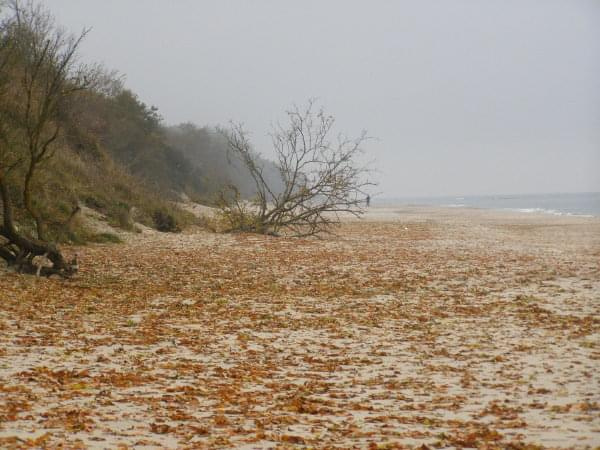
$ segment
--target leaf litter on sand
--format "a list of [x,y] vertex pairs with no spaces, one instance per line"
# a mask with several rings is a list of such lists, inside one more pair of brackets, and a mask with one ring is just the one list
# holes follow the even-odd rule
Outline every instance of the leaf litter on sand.
[[393,448],[398,446],[517,448],[596,446],[600,440],[600,310],[599,223],[591,219],[542,219],[409,209],[400,214],[346,223],[335,238],[321,240],[276,238],[251,235],[218,235],[199,232],[178,235],[144,232],[119,245],[95,245],[79,249],[83,272],[73,281],[47,280],[6,273],[0,276],[0,447],[70,446],[255,447],[323,446]]

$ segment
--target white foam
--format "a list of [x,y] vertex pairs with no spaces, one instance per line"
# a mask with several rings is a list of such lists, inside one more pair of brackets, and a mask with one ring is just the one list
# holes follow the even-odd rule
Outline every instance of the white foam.
[[506,210],[524,213],[531,213],[548,214],[558,216],[564,216],[583,217],[590,218],[595,216],[583,214],[576,214],[568,212],[563,212],[556,210],[552,209],[536,208],[503,208]]

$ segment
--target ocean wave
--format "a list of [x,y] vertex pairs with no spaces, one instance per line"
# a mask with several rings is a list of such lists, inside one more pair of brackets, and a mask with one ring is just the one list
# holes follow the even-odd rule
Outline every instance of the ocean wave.
[[569,212],[564,212],[553,209],[537,208],[503,208],[506,210],[518,212],[523,213],[533,213],[546,214],[558,216],[563,216],[584,217],[594,217],[593,215],[581,214],[577,214]]

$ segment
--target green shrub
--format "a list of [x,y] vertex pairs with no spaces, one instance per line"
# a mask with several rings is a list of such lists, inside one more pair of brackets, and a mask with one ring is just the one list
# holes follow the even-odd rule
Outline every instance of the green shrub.
[[93,235],[89,237],[89,241],[91,242],[100,243],[121,243],[122,241],[118,236],[112,233],[99,233]]
[[177,224],[176,220],[173,215],[166,211],[162,210],[156,210],[152,216],[154,223],[155,228],[159,231],[164,232],[177,232],[181,231]]

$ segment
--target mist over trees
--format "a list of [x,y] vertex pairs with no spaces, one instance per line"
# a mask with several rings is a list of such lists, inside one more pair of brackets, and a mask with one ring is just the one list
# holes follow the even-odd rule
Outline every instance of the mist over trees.
[[[250,172],[246,165],[229,154],[229,144],[225,136],[217,130],[205,127],[201,128],[191,123],[186,123],[165,128],[166,143],[173,149],[181,153],[200,173],[198,192],[212,203],[216,199],[215,195],[234,185],[244,198],[249,198],[255,195],[257,191]],[[255,157],[265,169],[266,175],[272,182],[276,189],[281,190],[283,185],[279,178],[279,174],[276,166],[273,162],[260,157],[257,153],[252,152]]]

